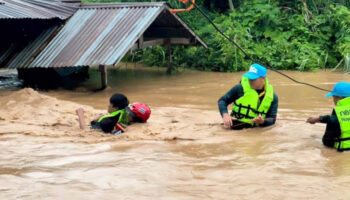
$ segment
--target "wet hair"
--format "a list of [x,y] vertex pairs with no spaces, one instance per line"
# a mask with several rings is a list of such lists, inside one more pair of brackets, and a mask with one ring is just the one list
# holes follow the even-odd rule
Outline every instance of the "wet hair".
[[126,96],[122,94],[117,93],[113,95],[112,95],[110,99],[110,103],[114,106],[112,107],[118,107],[119,109],[123,109],[129,105],[129,101]]

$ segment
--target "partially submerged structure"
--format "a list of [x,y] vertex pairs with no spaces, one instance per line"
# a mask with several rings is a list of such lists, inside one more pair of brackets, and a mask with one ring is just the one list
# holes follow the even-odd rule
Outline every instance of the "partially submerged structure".
[[[12,31],[0,38],[6,45],[1,45],[0,53],[0,67],[13,68],[18,69],[19,77],[33,85],[39,77],[48,77],[47,81],[59,83],[59,79],[51,78],[56,74],[58,78],[72,76],[86,73],[89,66],[99,66],[102,79],[102,87],[106,87],[106,67],[117,64],[129,50],[145,48],[149,46],[160,45],[166,46],[170,50],[170,45],[200,45],[206,47],[205,43],[175,14],[170,13],[168,3],[128,3],[82,4],[76,1],[68,0],[34,0],[2,0],[0,6],[0,22],[1,26]],[[14,2],[33,5],[23,10],[12,11]],[[12,18],[6,17],[6,13],[12,13]],[[44,7],[38,10],[35,6]],[[79,75],[72,79],[78,80]],[[66,9],[57,8],[61,6]]]

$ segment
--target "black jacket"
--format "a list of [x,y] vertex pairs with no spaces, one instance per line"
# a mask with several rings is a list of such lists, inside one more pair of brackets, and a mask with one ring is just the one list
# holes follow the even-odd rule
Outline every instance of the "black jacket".
[[341,133],[340,125],[334,109],[333,110],[331,115],[320,116],[320,122],[323,123],[327,123],[325,133],[322,139],[323,144],[328,147],[334,148],[334,144],[336,139],[339,137],[340,137]]
[[97,122],[97,120],[91,121],[91,123],[90,124],[92,129],[100,129],[104,132],[107,133],[111,133],[113,130],[115,126],[119,120],[120,114],[117,115],[113,117],[110,117],[104,118],[101,122]]

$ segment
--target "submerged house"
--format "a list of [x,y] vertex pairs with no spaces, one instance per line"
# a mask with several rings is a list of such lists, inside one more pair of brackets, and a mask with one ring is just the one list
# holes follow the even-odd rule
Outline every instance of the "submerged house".
[[100,66],[102,88],[106,86],[106,67],[116,65],[128,51],[156,45],[167,46],[169,50],[171,45],[198,45],[206,47],[206,45],[176,14],[172,14],[168,4],[164,3],[114,3],[82,4],[78,1],[68,0],[0,0],[0,22],[2,29],[9,30],[1,33],[0,68],[17,69],[19,78],[23,79],[26,84],[35,87],[38,81],[50,84],[66,83],[68,77],[75,82],[86,75],[89,66]]

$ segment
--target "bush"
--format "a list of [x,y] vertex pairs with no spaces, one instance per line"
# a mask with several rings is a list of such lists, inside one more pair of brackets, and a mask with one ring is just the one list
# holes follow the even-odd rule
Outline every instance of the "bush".
[[[340,65],[350,69],[350,2],[341,0],[325,1],[317,0],[255,0],[245,1],[241,0],[236,2],[238,6],[232,12],[216,13],[217,8],[203,9],[223,32],[237,43],[246,51],[248,55],[264,64],[268,63],[276,69],[302,70],[314,70],[320,68],[332,68]],[[210,71],[232,72],[246,70],[252,62],[245,57],[238,49],[220,35],[197,10],[193,10],[187,13],[178,14],[207,44],[209,48],[195,47],[184,48],[180,46],[172,47],[172,63],[174,67],[187,68]],[[125,58],[127,60],[140,61],[151,66],[166,66],[166,51],[161,47],[153,47],[141,51],[137,51]],[[174,0],[168,2],[174,7],[183,7],[185,6]]]

